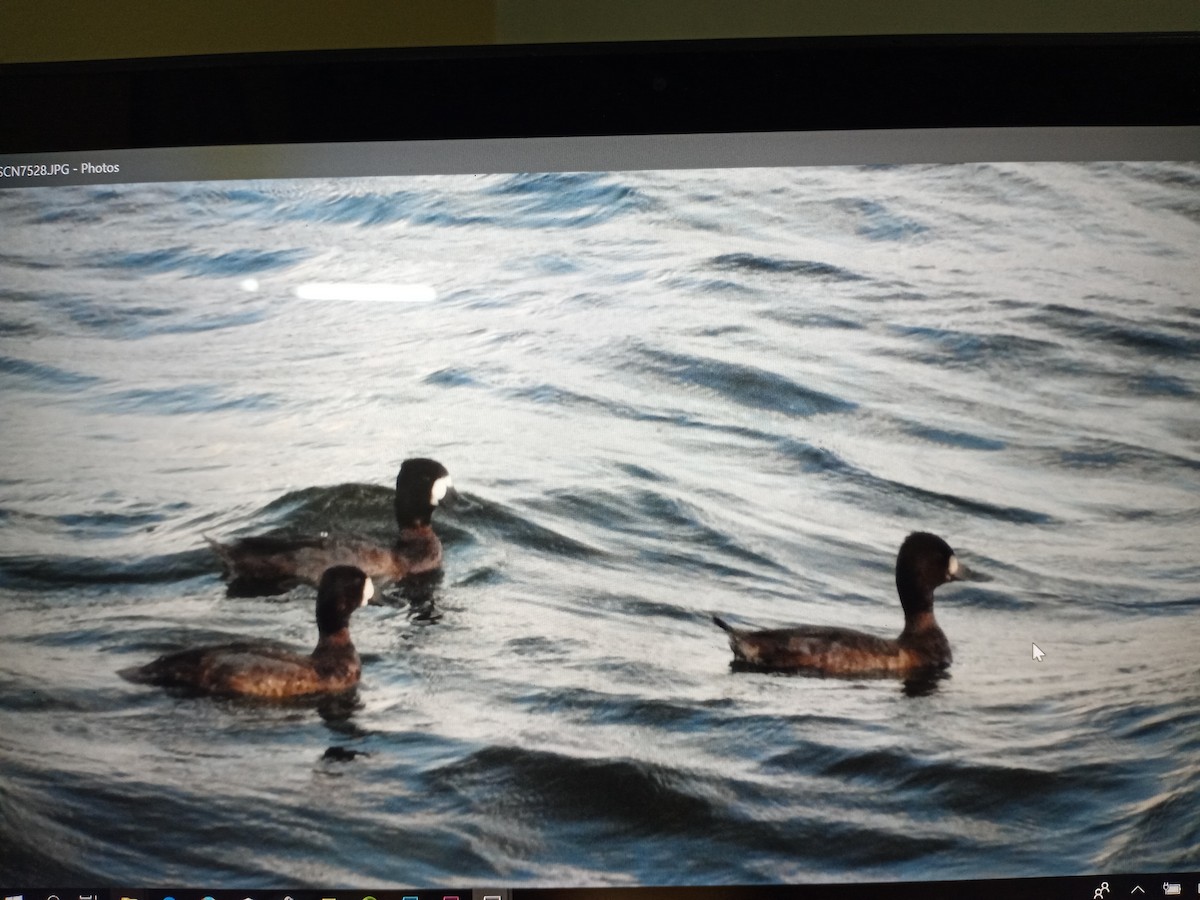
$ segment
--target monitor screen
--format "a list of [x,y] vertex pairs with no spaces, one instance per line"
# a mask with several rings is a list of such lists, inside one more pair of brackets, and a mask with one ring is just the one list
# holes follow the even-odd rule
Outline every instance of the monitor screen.
[[[0,500],[0,873],[6,897],[263,898],[654,896],[1173,896],[1200,888],[1200,604],[1195,560],[1200,518],[1200,128],[1195,120],[1136,121],[1120,103],[1106,122],[929,123],[912,99],[886,127],[654,130],[551,125],[508,134],[425,116],[402,138],[302,131],[339,118],[316,109],[288,143],[281,124],[204,141],[205,106],[168,135],[94,145],[96,131],[0,156],[0,418],[6,451]],[[662,84],[622,101],[649,122]],[[86,70],[33,72],[74,85]]]

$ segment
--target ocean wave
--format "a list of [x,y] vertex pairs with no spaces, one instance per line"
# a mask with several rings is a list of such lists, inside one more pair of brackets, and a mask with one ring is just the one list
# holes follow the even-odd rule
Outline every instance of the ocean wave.
[[1053,366],[1055,359],[1065,351],[1061,343],[1009,333],[985,333],[943,328],[891,325],[889,331],[902,337],[914,339],[922,344],[935,346],[937,354],[924,353],[908,348],[902,351],[883,350],[887,354],[914,358],[932,365],[947,367],[977,366],[982,364],[1017,368],[1029,365],[1034,359],[1039,367]]
[[9,385],[31,390],[58,393],[73,393],[102,382],[100,377],[71,371],[53,365],[4,356],[0,356],[0,376],[4,376],[9,381]]
[[65,587],[81,588],[91,585],[144,585],[167,584],[206,575],[214,575],[219,569],[208,550],[197,549],[175,553],[135,557],[108,558],[56,555],[32,555],[0,557],[0,586],[13,590],[42,591],[58,591]]
[[81,265],[101,269],[136,271],[157,274],[180,272],[189,277],[213,277],[222,278],[243,276],[291,267],[310,257],[307,251],[299,249],[265,250],[239,249],[222,252],[204,252],[185,246],[175,246],[156,250],[94,253],[82,259]]
[[271,218],[278,220],[312,222],[341,225],[355,225],[366,228],[391,225],[403,222],[414,225],[450,227],[483,226],[495,224],[495,216],[455,205],[450,198],[432,198],[424,194],[406,191],[385,193],[369,192],[348,193],[328,198],[316,198],[283,205],[271,210]]
[[617,217],[654,208],[655,204],[649,195],[637,188],[614,180],[609,176],[590,173],[534,173],[514,175],[486,189],[487,196],[515,201],[511,225],[527,228],[564,227],[584,228],[604,223]]
[[159,389],[148,388],[117,391],[103,396],[99,401],[106,407],[115,412],[136,412],[157,415],[186,415],[234,410],[262,411],[279,408],[283,403],[282,398],[269,393],[256,393],[239,396],[227,396],[220,386],[212,384],[191,384]]
[[754,366],[727,362],[711,358],[643,348],[640,354],[649,362],[648,371],[689,386],[705,388],[741,406],[778,412],[803,417],[851,411],[857,407],[853,402],[801,385],[781,374]]
[[858,220],[855,230],[858,235],[872,241],[907,241],[931,231],[930,227],[911,217],[896,212],[887,205],[878,201],[861,198],[844,198],[834,203],[841,210],[853,213]]
[[541,816],[569,821],[617,821],[633,829],[692,833],[706,829],[717,813],[712,799],[697,793],[697,784],[685,774],[671,768],[628,759],[566,757],[559,753],[508,746],[490,746],[430,773],[430,781],[456,790],[501,792],[517,804],[538,809]]
[[732,253],[718,256],[709,260],[709,264],[719,269],[726,270],[808,277],[818,280],[841,281],[857,281],[864,280],[864,276],[829,263],[811,260],[800,260],[769,257],[747,253]]

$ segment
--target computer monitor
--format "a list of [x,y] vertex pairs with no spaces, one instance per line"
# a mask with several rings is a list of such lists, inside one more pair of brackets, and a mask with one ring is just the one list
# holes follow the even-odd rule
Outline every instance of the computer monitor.
[[164,900],[632,897],[1088,897],[1195,895],[1200,879],[1198,496],[1200,457],[1200,65],[1193,35],[815,40],[370,52],[4,67],[0,72],[0,421],[6,450],[0,504],[0,877],[6,897]]

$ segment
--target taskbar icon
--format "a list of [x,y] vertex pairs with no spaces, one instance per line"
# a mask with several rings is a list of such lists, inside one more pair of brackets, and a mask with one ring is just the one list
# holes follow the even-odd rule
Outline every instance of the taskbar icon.
[[512,900],[513,892],[512,888],[416,889],[353,890],[285,889],[249,890],[162,887],[147,889],[132,887],[88,891],[77,889],[55,891],[46,889],[30,891],[14,886],[5,891],[0,891],[0,900]]

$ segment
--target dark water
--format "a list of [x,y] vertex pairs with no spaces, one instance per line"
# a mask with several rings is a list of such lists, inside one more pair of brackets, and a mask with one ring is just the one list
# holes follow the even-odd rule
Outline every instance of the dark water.
[[[1200,262],[1200,167],[1138,164],[905,167],[220,183],[0,192],[0,434],[0,873],[11,880],[202,884],[206,886],[681,883],[950,878],[1200,867]],[[465,501],[436,520],[447,549],[442,579],[389,592],[352,623],[365,674],[354,697],[276,705],[180,696],[126,683],[115,672],[181,646],[243,634],[313,644],[312,594],[228,600],[202,538],[280,528],[390,533],[390,486],[401,458],[428,454],[448,465]],[[899,632],[891,568],[899,541],[913,529],[937,531],[987,580],[943,587],[937,612],[955,650],[951,677],[917,693],[897,683],[736,674],[710,612],[764,627],[808,622]],[[299,286],[330,281],[432,286],[432,303],[298,300]]]

